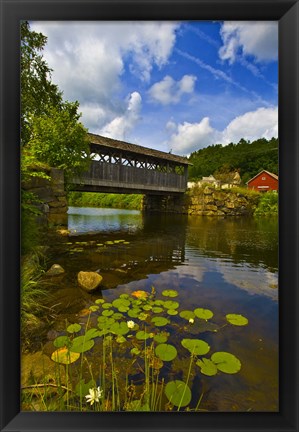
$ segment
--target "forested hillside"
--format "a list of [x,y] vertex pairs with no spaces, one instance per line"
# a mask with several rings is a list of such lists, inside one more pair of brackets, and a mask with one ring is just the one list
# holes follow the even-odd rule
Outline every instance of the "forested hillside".
[[230,143],[229,145],[223,146],[220,144],[210,146],[192,153],[189,158],[190,162],[194,165],[189,168],[189,180],[198,180],[205,176],[223,174],[234,171],[239,170],[240,175],[243,183],[245,183],[251,178],[264,169],[274,173],[278,175],[278,138],[273,138],[269,140],[262,138],[251,143],[243,139],[237,144]]

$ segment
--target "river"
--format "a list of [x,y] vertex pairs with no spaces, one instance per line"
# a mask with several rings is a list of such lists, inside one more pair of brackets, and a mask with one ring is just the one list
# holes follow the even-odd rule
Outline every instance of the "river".
[[[65,269],[65,274],[50,283],[49,288],[57,317],[53,330],[62,335],[66,319],[70,322],[84,322],[84,311],[100,297],[108,304],[123,294],[129,294],[141,290],[151,294],[154,286],[156,298],[179,301],[179,311],[201,308],[213,311],[213,318],[207,320],[215,324],[217,331],[202,331],[199,338],[204,340],[212,347],[206,358],[216,351],[233,353],[240,361],[242,366],[238,374],[218,373],[215,377],[202,374],[197,366],[193,368],[189,379],[192,395],[191,407],[196,405],[195,399],[202,395],[201,409],[211,411],[278,411],[278,224],[276,218],[212,218],[195,216],[155,214],[145,215],[136,210],[69,207],[68,228],[71,234],[60,242],[51,246],[55,261]],[[186,379],[188,366],[186,352],[179,342],[184,337],[190,338],[198,337],[191,324],[174,313],[169,318],[170,343],[177,347],[178,356],[160,371],[166,382],[170,379]],[[80,270],[99,272],[103,277],[102,289],[99,293],[89,294],[78,288],[77,275]],[[248,319],[248,325],[240,326],[228,324],[226,314],[240,314]],[[166,290],[175,290],[179,295],[175,298],[164,298],[162,292]],[[184,334],[187,325],[191,329],[189,333]]]

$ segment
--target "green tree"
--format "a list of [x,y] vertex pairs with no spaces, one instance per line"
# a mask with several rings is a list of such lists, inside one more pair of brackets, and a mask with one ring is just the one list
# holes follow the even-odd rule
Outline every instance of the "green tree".
[[[31,166],[42,168],[44,164],[64,169],[74,174],[84,171],[88,166],[90,153],[87,138],[87,131],[79,121],[81,115],[78,113],[79,103],[63,101],[62,93],[51,80],[51,70],[42,55],[47,39],[43,34],[31,31],[28,21],[22,21],[21,26],[21,121],[22,175],[26,177]],[[41,170],[35,172],[35,175],[43,175]]]

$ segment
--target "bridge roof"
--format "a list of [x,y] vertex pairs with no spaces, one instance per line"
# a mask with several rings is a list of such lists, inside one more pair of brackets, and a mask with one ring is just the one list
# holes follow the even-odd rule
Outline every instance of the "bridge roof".
[[162,159],[181,164],[186,165],[192,165],[187,158],[169,153],[163,152],[158,150],[152,149],[134,144],[129,143],[90,133],[88,133],[90,140],[91,144],[116,149],[123,150],[131,153],[140,154],[148,156],[155,158]]

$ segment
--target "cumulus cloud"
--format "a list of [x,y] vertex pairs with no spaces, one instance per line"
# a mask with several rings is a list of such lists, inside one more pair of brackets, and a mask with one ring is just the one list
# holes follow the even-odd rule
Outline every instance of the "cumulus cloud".
[[220,33],[222,38],[223,44],[219,51],[220,58],[223,60],[227,60],[231,63],[234,63],[238,55],[249,56],[247,55],[253,56],[258,62],[277,60],[278,46],[278,26],[277,22],[267,22],[225,21],[222,26]]
[[176,81],[171,77],[167,75],[163,80],[154,84],[149,90],[149,94],[152,100],[160,103],[164,105],[175,104],[179,102],[184,94],[189,94],[193,92],[195,84],[197,78],[192,75],[184,75],[180,81]]
[[128,102],[126,111],[122,115],[115,118],[110,122],[103,127],[99,132],[102,135],[112,138],[116,139],[125,140],[127,136],[132,130],[138,121],[140,114],[142,102],[142,98],[138,92],[133,92],[130,96]]
[[232,120],[223,131],[219,131],[211,127],[209,118],[205,117],[199,123],[185,123],[176,125],[176,130],[171,136],[168,142],[168,147],[172,149],[174,153],[185,155],[197,150],[213,144],[221,144],[226,145],[231,142],[238,143],[242,137],[246,140],[252,141],[259,138],[263,138],[270,139],[278,136],[278,107],[260,108],[254,111],[248,112]]
[[[94,127],[94,121],[91,115],[93,111],[99,120],[98,127],[103,127],[109,116],[110,120],[122,114],[122,105],[118,101],[122,88],[121,78],[127,67],[142,81],[149,81],[153,66],[160,68],[167,63],[172,52],[176,37],[177,23],[167,22],[71,22],[44,22],[31,22],[31,28],[36,31],[41,32],[48,37],[47,44],[44,51],[44,56],[49,65],[53,69],[52,80],[64,92],[64,98],[70,100],[78,100],[83,113],[83,121],[86,127]],[[103,109],[107,115],[99,114]]]

